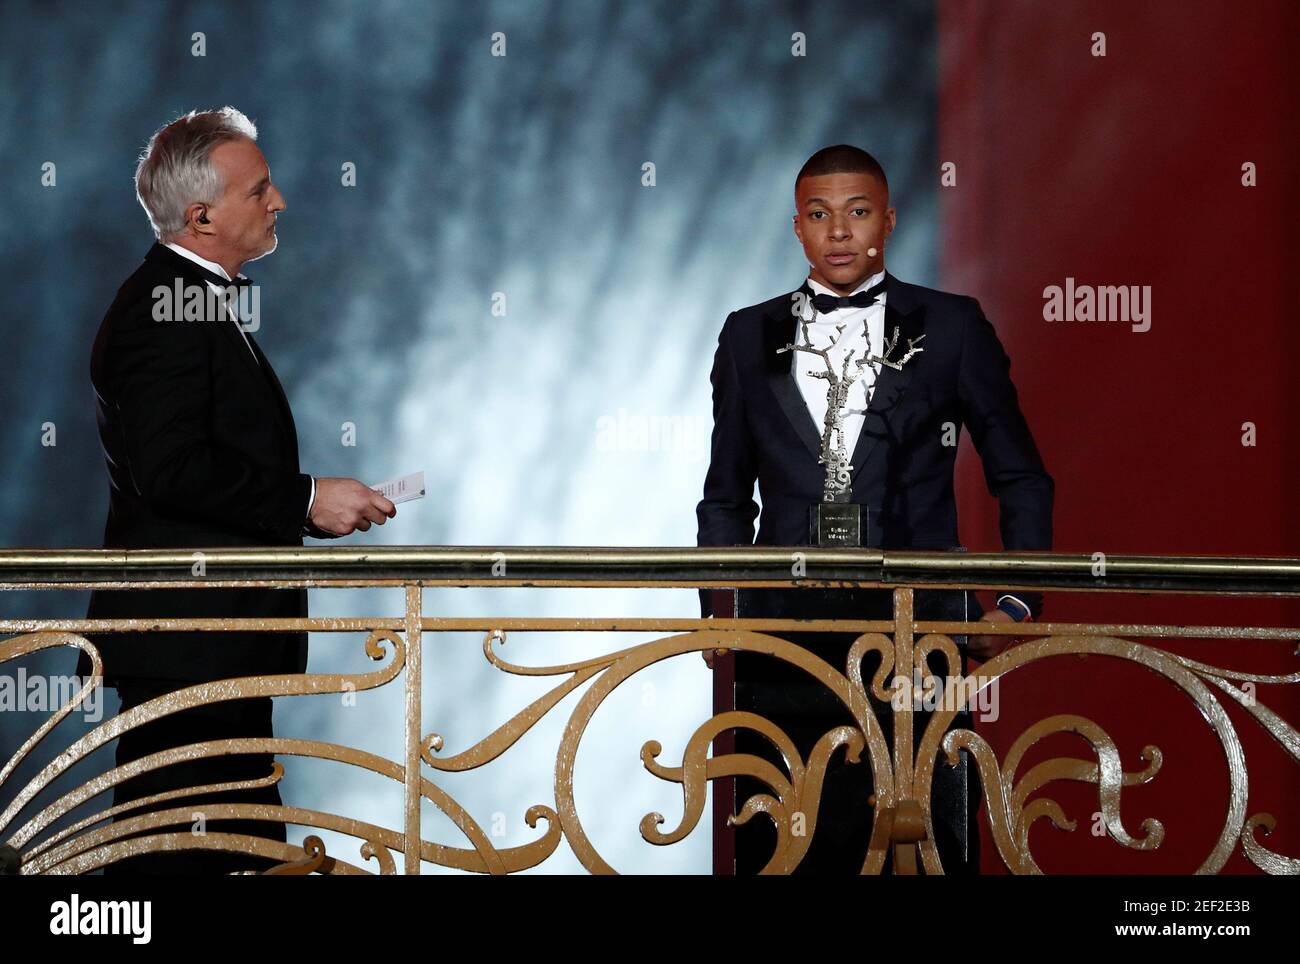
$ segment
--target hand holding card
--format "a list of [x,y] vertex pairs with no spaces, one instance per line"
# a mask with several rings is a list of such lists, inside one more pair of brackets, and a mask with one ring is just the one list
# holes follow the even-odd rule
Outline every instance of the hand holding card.
[[396,514],[395,504],[381,493],[355,479],[326,477],[317,479],[315,497],[309,513],[309,535],[319,538],[337,537],[350,534],[355,531],[366,531],[374,524],[382,525]]
[[425,479],[423,470],[399,478],[370,486],[396,504],[421,498],[425,496]]

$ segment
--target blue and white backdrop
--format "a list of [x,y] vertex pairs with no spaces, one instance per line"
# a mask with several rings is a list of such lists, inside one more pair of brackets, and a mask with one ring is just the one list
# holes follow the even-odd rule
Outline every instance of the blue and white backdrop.
[[[9,282],[0,287],[4,347],[0,543],[9,547],[99,546],[108,494],[88,378],[89,346],[104,310],[153,240],[131,186],[135,159],[151,132],[184,111],[234,105],[258,122],[261,146],[287,202],[277,252],[245,269],[262,287],[260,340],[284,383],[297,419],[304,471],[377,481],[424,469],[430,494],[353,543],[501,545],[692,545],[711,422],[708,374],[718,331],[727,312],[794,288],[807,271],[790,225],[794,173],[812,151],[845,141],[871,149],[887,167],[899,220],[890,269],[911,282],[935,282],[936,61],[934,4],[653,2],[325,3],[6,3],[0,40],[0,244]],[[638,820],[652,809],[678,819],[681,796],[642,769],[639,746],[656,738],[672,761],[711,706],[709,673],[696,655],[653,667],[615,693],[594,720],[576,764],[577,805],[593,843],[621,871],[709,872],[709,827],[675,847],[653,848],[639,838]],[[485,663],[477,634],[428,639],[423,732],[441,732],[451,753],[488,734],[551,684],[504,676]],[[529,805],[553,802],[552,766],[570,698],[496,764],[438,780],[505,847],[537,838],[522,819]],[[427,590],[425,612],[434,615],[696,615],[693,591]],[[342,742],[401,760],[402,694],[391,686],[344,707],[325,697],[279,703],[276,733]],[[317,761],[293,760],[283,788],[286,801],[400,827],[400,788]],[[629,639],[519,637],[506,646],[510,660],[541,665],[613,650]],[[311,593],[312,615],[397,615],[402,601],[394,591],[319,591]],[[370,667],[355,636],[313,636],[309,671],[364,671]],[[82,616],[84,593],[0,595],[4,616]],[[46,714],[0,712],[0,757],[6,759]],[[63,724],[5,792],[92,724],[78,718]],[[429,809],[425,837],[462,847],[465,838]],[[29,673],[73,673],[73,655],[26,663]],[[581,868],[564,847],[541,870],[567,873]],[[110,763],[111,747],[72,773],[78,781]],[[325,837],[329,848],[355,855],[356,842]]]

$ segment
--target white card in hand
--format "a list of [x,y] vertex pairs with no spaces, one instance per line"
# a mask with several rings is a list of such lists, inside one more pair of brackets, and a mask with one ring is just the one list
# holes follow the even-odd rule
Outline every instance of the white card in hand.
[[370,486],[378,491],[395,504],[421,498],[425,496],[425,480],[423,470],[394,480]]

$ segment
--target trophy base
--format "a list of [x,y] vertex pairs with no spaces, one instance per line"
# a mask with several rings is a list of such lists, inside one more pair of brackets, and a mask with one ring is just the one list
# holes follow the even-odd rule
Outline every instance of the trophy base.
[[866,544],[867,530],[867,521],[864,507],[857,503],[822,502],[810,507],[810,540],[812,545],[824,547],[858,547]]

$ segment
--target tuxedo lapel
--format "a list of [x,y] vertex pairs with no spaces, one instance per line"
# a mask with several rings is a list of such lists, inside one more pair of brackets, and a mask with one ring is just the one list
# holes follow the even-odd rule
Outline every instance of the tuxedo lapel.
[[281,384],[272,367],[250,332],[247,340],[256,354],[261,372],[270,384],[277,401],[277,407],[292,448],[294,465],[298,464],[298,453],[296,433],[296,427],[288,400]]
[[[257,373],[257,377],[266,378],[261,352],[249,350],[253,343],[251,333],[245,332],[241,334],[238,323],[231,319],[227,318],[222,321],[214,322],[218,327],[232,347],[237,347],[238,353],[251,370]],[[247,334],[247,342],[244,341]]]
[[[250,332],[241,332],[236,321],[227,317],[213,322],[254,378],[259,379],[268,387],[275,401],[276,416],[289,438],[296,465],[297,461],[296,427],[286,395],[271,366]],[[161,244],[155,244],[146,255],[146,260],[156,261],[168,271],[173,271],[190,284],[205,285],[209,282],[222,286],[228,286],[230,282]]]
[[[911,381],[913,368],[918,360],[914,355],[901,369],[881,365],[852,458],[853,480],[857,478],[876,445],[890,434],[888,420],[892,411],[896,408]],[[897,339],[889,358],[894,361],[901,360],[906,353],[908,345],[924,334],[924,311],[916,301],[908,286],[886,272],[887,279],[884,330],[886,344]],[[873,354],[884,355],[884,345],[873,347]]]
[[[275,402],[276,413],[282,427],[290,439],[296,462],[297,456],[296,428],[286,394],[272,367],[250,331],[242,331],[236,321],[227,318],[224,322],[216,322],[217,326],[244,364],[248,366],[254,377],[263,381],[270,390]],[[222,279],[216,279],[219,284]]]
[[815,459],[820,457],[821,437],[796,382],[796,351],[781,352],[782,348],[795,342],[797,322],[793,307],[795,291],[785,301],[789,308],[766,317],[764,325],[764,357],[766,381],[795,432]]

